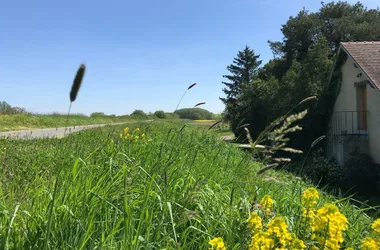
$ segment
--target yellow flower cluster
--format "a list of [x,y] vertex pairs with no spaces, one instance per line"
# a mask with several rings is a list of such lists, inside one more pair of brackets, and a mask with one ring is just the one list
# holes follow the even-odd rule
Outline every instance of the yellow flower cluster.
[[210,249],[215,250],[226,250],[226,249],[223,239],[220,237],[218,237],[213,239],[208,243],[212,246],[211,247]]
[[343,232],[348,229],[348,221],[346,217],[339,211],[338,207],[332,204],[326,204],[321,208],[317,210],[316,216],[312,224],[312,239],[317,240],[320,244],[328,249],[339,249],[340,245],[343,241]]
[[265,195],[260,201],[260,206],[261,204],[262,208],[268,212],[270,211],[273,206],[274,202],[272,198],[268,195]]
[[375,220],[371,226],[371,227],[375,233],[376,232],[378,234],[380,234],[380,219],[376,219],[378,220]]
[[[288,226],[284,218],[280,217],[274,217],[266,226],[267,230],[263,231],[262,219],[254,210],[250,215],[247,222],[249,227],[252,231],[253,237],[252,235],[251,243],[249,247],[250,250],[263,249],[273,249],[275,246],[275,249],[302,249],[306,248],[306,247],[303,241],[297,238],[297,236],[293,233],[289,233]],[[269,195],[265,195],[260,201],[260,205],[265,212],[267,215],[273,207],[274,201]]]
[[370,237],[366,237],[362,242],[361,247],[362,250],[379,250],[380,248],[379,242],[378,244],[376,241],[376,240]]
[[311,223],[313,223],[316,213],[315,207],[319,198],[319,194],[317,190],[316,189],[312,187],[305,190],[302,194],[301,202],[303,206],[302,211],[302,215],[304,223],[305,222],[310,226]]
[[271,239],[271,235],[267,232],[262,232],[262,231],[253,235],[251,243],[249,247],[249,249],[256,249],[265,250],[269,250],[273,248],[275,244],[273,239]]
[[[317,205],[319,198],[319,192],[314,188],[308,188],[302,194],[301,200],[303,221],[307,220],[306,227],[308,233],[302,235],[301,239],[294,233],[290,231],[284,217],[279,216],[275,216],[268,221],[268,213],[273,208],[274,201],[269,195],[265,195],[260,201],[262,211],[252,211],[247,221],[248,226],[252,233],[251,241],[249,246],[249,250],[299,250],[306,249],[306,241],[308,244],[309,249],[341,249],[341,245],[344,241],[343,234],[348,228],[348,220],[339,210],[337,206],[333,204],[326,204],[318,209]],[[367,237],[362,241],[361,250],[380,250],[380,218],[373,222],[371,226],[373,233],[371,237]],[[215,249],[226,249],[225,245],[222,238],[215,238],[209,242]],[[346,250],[353,250],[353,248],[346,248]]]
[[305,190],[302,195],[301,202],[304,207],[308,208],[312,207],[316,205],[319,198],[319,194],[317,190],[317,189],[312,187]]
[[126,127],[120,135],[120,138],[125,139],[136,142],[139,140],[145,140],[151,143],[152,139],[146,137],[145,133],[141,133],[140,128],[136,128],[132,131],[130,133],[130,128],[128,127]]
[[1,151],[1,154],[6,154],[6,149],[8,148],[4,147],[3,147]]
[[255,233],[262,230],[262,223],[261,218],[256,212],[252,212],[247,221],[248,223],[248,227]]
[[363,250],[380,250],[380,219],[376,219],[372,224],[371,227],[373,231],[373,237],[367,237],[362,241],[362,245],[361,246]]

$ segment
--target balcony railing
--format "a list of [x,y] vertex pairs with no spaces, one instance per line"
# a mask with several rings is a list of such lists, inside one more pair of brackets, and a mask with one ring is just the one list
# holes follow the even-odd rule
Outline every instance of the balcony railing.
[[331,122],[331,132],[333,136],[348,136],[352,135],[363,136],[368,136],[367,125],[367,117],[368,111],[340,111],[334,113]]

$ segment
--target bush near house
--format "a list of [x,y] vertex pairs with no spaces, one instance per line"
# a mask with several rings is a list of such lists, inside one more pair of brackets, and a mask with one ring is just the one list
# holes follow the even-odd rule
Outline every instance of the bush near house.
[[351,158],[343,165],[338,165],[334,159],[329,160],[325,158],[324,153],[322,150],[314,151],[303,166],[300,162],[285,166],[284,169],[306,177],[313,183],[321,187],[328,186],[328,189],[333,190],[337,188],[346,193],[351,194],[355,194],[359,197],[364,198],[368,198],[380,195],[380,165],[375,163],[371,157],[366,154],[355,152],[351,153]]

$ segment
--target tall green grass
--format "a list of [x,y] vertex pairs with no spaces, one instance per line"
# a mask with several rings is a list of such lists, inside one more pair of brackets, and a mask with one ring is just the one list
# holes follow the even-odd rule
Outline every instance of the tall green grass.
[[[247,249],[250,239],[246,221],[252,208],[264,195],[269,194],[276,202],[274,211],[287,217],[290,228],[296,229],[299,221],[301,192],[310,185],[289,174],[270,171],[257,178],[256,173],[262,166],[253,160],[250,155],[222,141],[206,128],[200,127],[195,128],[175,123],[134,124],[141,129],[136,134],[139,138],[130,139],[120,138],[124,126],[116,126],[75,133],[61,139],[47,139],[24,141],[0,139],[0,249],[57,249],[207,249],[209,240],[216,236],[223,237],[229,249]],[[338,204],[342,212],[348,217],[350,224],[345,243],[349,246],[357,246],[364,235],[368,233],[370,218],[360,209],[351,205],[348,200],[339,200],[327,195],[322,195],[320,203],[334,202]]]

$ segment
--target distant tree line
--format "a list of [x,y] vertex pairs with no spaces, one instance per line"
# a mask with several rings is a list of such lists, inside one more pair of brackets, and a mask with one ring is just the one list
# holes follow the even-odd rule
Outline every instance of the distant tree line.
[[[145,119],[156,119],[154,118],[161,119],[191,119],[196,120],[213,119],[214,114],[204,109],[196,108],[188,109],[182,109],[178,110],[174,113],[170,112],[165,112],[162,110],[158,110],[153,113],[146,113],[142,110],[138,109],[134,110],[131,114],[118,115],[112,114],[106,114],[103,112],[94,112],[90,114],[90,117],[101,117],[122,118]],[[27,114],[31,114],[23,108],[18,107],[14,107],[4,101],[0,101],[0,114],[19,114],[23,113]],[[53,113],[50,115],[65,115],[67,114]],[[76,115],[86,116],[87,115],[81,114],[71,114]]]
[[27,113],[27,111],[23,108],[11,106],[11,105],[4,101],[0,101],[0,114],[14,114]]

